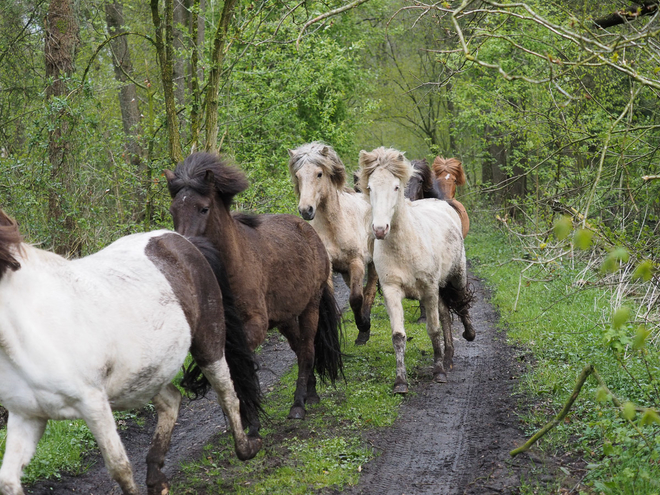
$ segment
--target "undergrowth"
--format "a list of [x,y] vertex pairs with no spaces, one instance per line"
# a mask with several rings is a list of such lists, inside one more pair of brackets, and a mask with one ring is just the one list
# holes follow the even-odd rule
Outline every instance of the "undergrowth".
[[557,414],[572,392],[577,376],[586,364],[594,365],[615,397],[625,404],[622,408],[615,407],[609,395],[599,388],[595,380],[588,380],[567,418],[538,442],[537,447],[552,454],[566,454],[584,460],[584,470],[570,474],[581,480],[582,489],[589,493],[622,494],[660,494],[660,438],[651,408],[659,408],[658,381],[660,369],[656,343],[651,337],[635,350],[636,326],[625,318],[617,322],[617,312],[611,306],[612,289],[603,282],[603,272],[570,252],[546,263],[531,265],[529,247],[517,237],[495,227],[491,221],[476,222],[466,245],[467,255],[472,261],[473,270],[493,288],[493,303],[499,308],[502,324],[507,328],[509,339],[526,348],[533,355],[534,365],[521,380],[521,388],[533,405],[523,419],[530,435]]

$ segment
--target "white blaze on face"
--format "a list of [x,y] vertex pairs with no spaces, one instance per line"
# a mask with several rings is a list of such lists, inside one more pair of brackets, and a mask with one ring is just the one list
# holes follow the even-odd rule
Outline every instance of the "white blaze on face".
[[450,180],[451,174],[448,173],[446,176],[445,180]]
[[392,218],[394,214],[399,197],[402,192],[401,181],[390,172],[383,169],[377,169],[371,176],[368,183],[370,192],[370,201],[372,208],[372,229],[377,239],[384,239],[389,232],[391,227]]

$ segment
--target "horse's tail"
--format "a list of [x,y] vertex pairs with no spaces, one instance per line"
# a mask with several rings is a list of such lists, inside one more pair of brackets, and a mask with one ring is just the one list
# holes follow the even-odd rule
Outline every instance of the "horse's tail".
[[[194,237],[188,239],[196,246],[208,261],[213,271],[222,293],[226,329],[225,356],[236,393],[240,402],[241,417],[250,424],[256,424],[260,415],[265,414],[261,404],[262,395],[257,373],[258,366],[254,354],[249,348],[241,318],[235,305],[225,268],[217,250],[205,237]],[[210,388],[210,384],[196,363],[192,363],[185,371],[181,385],[196,397],[205,395]]]
[[335,299],[332,289],[327,282],[324,284],[323,291],[319,307],[319,321],[315,339],[315,361],[314,365],[315,369],[322,381],[326,382],[328,378],[334,384],[335,380],[340,376],[344,378],[343,362],[341,348],[341,343],[343,339],[343,333],[341,323],[341,312]]
[[469,283],[462,289],[456,289],[450,281],[445,286],[439,289],[439,295],[450,311],[454,313],[461,318],[469,318],[469,311],[475,299],[474,291]]

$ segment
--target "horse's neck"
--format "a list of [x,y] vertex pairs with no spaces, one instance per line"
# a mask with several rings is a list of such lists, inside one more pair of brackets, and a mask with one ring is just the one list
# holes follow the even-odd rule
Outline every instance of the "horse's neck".
[[334,188],[329,188],[328,193],[324,195],[323,200],[319,206],[315,217],[312,223],[318,233],[331,240],[335,240],[338,233],[342,232],[347,221],[345,213],[341,206],[339,198],[340,192]]
[[400,199],[391,220],[390,233],[389,237],[398,244],[398,241],[402,240],[409,243],[411,239],[415,239],[417,235],[416,229],[414,228],[413,217],[410,204],[404,199]]
[[240,265],[241,261],[249,248],[249,243],[245,237],[237,222],[231,215],[229,210],[221,206],[218,210],[218,218],[213,219],[213,229],[208,237],[218,250],[224,264],[228,271],[232,271],[236,266]]

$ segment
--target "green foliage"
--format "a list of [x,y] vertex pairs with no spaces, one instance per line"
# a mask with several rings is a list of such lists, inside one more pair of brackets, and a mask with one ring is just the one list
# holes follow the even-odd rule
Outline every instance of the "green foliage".
[[[478,217],[466,241],[466,250],[476,271],[494,287],[493,301],[499,308],[510,339],[529,350],[534,356],[534,365],[522,378],[520,387],[531,399],[530,409],[522,416],[532,432],[555,415],[572,392],[572,382],[566,376],[576,376],[587,363],[595,365],[610,390],[623,404],[621,410],[614,405],[609,391],[588,379],[567,420],[536,444],[543,450],[569,452],[587,462],[588,470],[583,482],[602,493],[652,493],[658,491],[660,447],[657,418],[660,402],[657,389],[660,364],[657,342],[650,340],[651,333],[643,326],[631,324],[634,315],[633,306],[623,306],[613,312],[608,306],[608,290],[583,281],[602,276],[598,265],[582,266],[569,258],[556,260],[546,265],[541,263],[523,272],[527,283],[519,285],[521,267],[509,261],[513,258],[524,259],[518,252],[525,247],[517,238],[495,230],[488,220]],[[614,261],[624,259],[621,252]],[[515,312],[512,306],[518,297]]]

